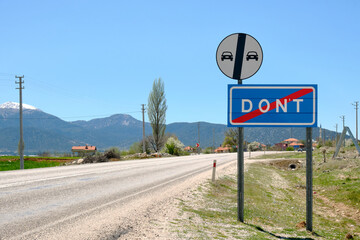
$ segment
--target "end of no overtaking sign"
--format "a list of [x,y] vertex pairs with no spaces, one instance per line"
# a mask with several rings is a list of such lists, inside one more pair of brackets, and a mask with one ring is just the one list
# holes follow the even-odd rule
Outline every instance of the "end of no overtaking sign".
[[317,127],[317,85],[228,85],[228,127],[286,127]]

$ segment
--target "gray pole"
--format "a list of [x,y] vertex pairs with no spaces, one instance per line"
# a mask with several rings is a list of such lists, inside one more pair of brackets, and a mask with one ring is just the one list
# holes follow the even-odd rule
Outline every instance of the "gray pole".
[[15,76],[15,78],[19,78],[19,82],[15,81],[16,84],[19,84],[19,88],[15,88],[18,89],[19,89],[19,102],[20,124],[20,135],[19,146],[20,164],[20,169],[24,169],[24,150],[23,131],[23,125],[22,106],[22,89],[24,89],[23,85],[21,84],[25,82],[21,79],[25,77],[23,76]]
[[[238,197],[237,195],[238,201],[238,221],[243,222],[244,222],[244,154],[243,150],[244,134],[244,128],[239,126],[238,131],[238,141],[237,158],[238,162],[237,163],[238,185],[237,187],[238,189]],[[240,85],[242,84],[242,80],[238,80],[238,84]]]
[[307,126],[306,131],[306,228],[307,230],[312,232],[313,228],[312,226],[313,224],[312,218],[314,217],[312,216],[313,210],[313,190],[312,161],[312,128]]
[[144,116],[145,108],[143,103],[142,106],[142,112],[143,128],[143,153],[147,152],[146,151],[145,144],[145,120]]
[[198,143],[199,145],[198,150],[198,154],[200,154],[200,122],[198,122]]
[[351,104],[355,106],[356,112],[356,141],[358,141],[358,106],[359,102],[357,101],[356,100],[355,104]]
[[[341,120],[342,118],[343,124],[343,131],[345,128],[345,115],[340,116]],[[344,148],[345,146],[345,140],[344,142]]]
[[215,148],[215,136],[214,132],[215,132],[213,127],[213,143],[212,152],[214,152]]
[[345,115],[340,116],[341,120],[342,118],[343,124],[343,130],[345,126]]

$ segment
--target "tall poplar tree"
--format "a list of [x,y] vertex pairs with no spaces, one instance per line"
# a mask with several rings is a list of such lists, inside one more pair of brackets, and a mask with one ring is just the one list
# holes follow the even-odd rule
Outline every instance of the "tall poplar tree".
[[165,142],[164,135],[166,127],[166,112],[167,108],[163,81],[159,78],[154,80],[153,86],[148,98],[148,102],[147,111],[150,122],[152,129],[153,135],[151,143],[154,150],[157,152],[162,148]]

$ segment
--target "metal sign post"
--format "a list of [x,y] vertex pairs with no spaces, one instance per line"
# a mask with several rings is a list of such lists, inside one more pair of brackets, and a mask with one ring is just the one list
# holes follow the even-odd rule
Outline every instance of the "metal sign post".
[[244,222],[244,154],[243,150],[244,134],[244,128],[239,126],[238,131],[238,146],[237,157],[238,167],[237,165],[238,173],[238,221],[243,222]]
[[[238,143],[237,156],[237,160],[238,166],[237,164],[238,178],[238,192],[237,190],[238,196],[237,195],[238,202],[238,221],[243,222],[244,222],[244,153],[243,149],[244,149],[243,145],[244,139],[244,128],[239,126],[238,131]],[[242,80],[238,80],[238,84],[242,84]]]
[[306,131],[306,228],[307,230],[312,232],[313,228],[312,229],[313,218],[312,220],[313,206],[313,177],[312,148],[312,128],[307,126]]

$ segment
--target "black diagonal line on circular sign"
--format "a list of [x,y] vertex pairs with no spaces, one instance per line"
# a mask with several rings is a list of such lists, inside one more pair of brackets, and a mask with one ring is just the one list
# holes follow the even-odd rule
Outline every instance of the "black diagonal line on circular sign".
[[246,34],[238,34],[238,40],[237,44],[235,62],[234,64],[233,77],[231,78],[235,79],[240,80],[242,67],[244,52],[245,46]]

